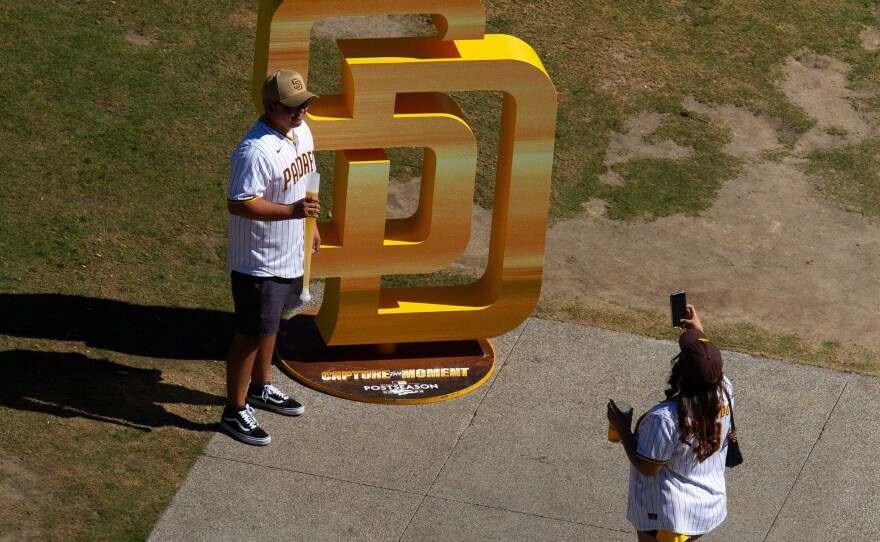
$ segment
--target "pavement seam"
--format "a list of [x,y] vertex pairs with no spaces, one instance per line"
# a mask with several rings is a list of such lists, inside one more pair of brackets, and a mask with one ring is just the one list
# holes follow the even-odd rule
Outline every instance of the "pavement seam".
[[475,407],[467,423],[458,436],[454,444],[444,459],[434,478],[429,485],[427,489],[406,525],[405,525],[397,542],[401,542],[416,516],[420,510],[450,458],[457,448],[462,438],[471,426],[474,418],[506,365],[508,359],[512,354],[523,335],[531,324],[533,317],[528,317],[519,334],[505,356],[501,364],[497,369],[489,384],[489,388],[485,392]]
[[377,485],[340,478],[330,476],[316,473],[281,467],[248,461],[239,460],[221,456],[213,455],[206,453],[202,457],[233,463],[252,466],[263,469],[270,469],[288,473],[292,473],[297,474],[356,485],[369,488],[405,494],[415,496],[424,496],[425,494],[421,492],[414,492],[401,489],[385,487]]
[[762,542],[766,542],[773,530],[777,522],[782,511],[785,507],[795,488],[800,480],[805,468],[813,454],[816,447],[823,435],[829,421],[836,409],[843,395],[854,376],[850,373],[841,388],[840,392],[828,414],[816,439],[812,445],[791,486],[788,492],[772,522]]
[[[422,497],[420,502],[398,541],[400,541],[423,503],[428,497],[428,493],[406,491],[406,490],[391,488],[319,474],[240,460],[209,454],[204,454],[203,458],[211,459],[261,468],[308,476],[356,485],[373,489],[378,489],[395,493]],[[494,510],[570,524],[599,529],[613,532],[632,533],[632,530],[614,528],[567,519],[544,515],[480,503],[439,496],[431,496],[432,499],[440,500]]]
[[613,532],[630,533],[634,533],[634,529],[628,529],[614,528],[555,517],[501,507],[444,497],[436,496],[431,496],[431,498],[451,502],[506,512],[570,524],[600,529]]

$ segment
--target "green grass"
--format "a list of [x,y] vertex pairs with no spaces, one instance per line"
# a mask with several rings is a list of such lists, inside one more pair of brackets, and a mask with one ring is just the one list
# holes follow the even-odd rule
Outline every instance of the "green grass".
[[[141,307],[188,307],[228,311],[230,306],[224,270],[226,160],[232,148],[254,116],[248,99],[254,16],[238,2],[121,3],[78,1],[63,4],[7,2],[0,9],[0,57],[5,68],[0,83],[0,160],[3,164],[4,203],[0,211],[0,295],[47,293],[123,300]],[[0,538],[23,528],[29,538],[47,540],[144,540],[213,432],[167,422],[154,427],[122,404],[104,405],[88,393],[100,382],[112,382],[120,371],[91,373],[102,361],[131,374],[152,375],[138,370],[155,370],[166,383],[180,386],[156,388],[149,380],[126,381],[142,393],[137,406],[161,422],[165,411],[175,411],[194,424],[213,424],[223,395],[223,366],[208,360],[166,360],[85,347],[79,340],[66,341],[62,332],[40,335],[42,322],[31,322],[37,337],[0,336],[0,354],[5,375],[19,374],[29,365],[55,359],[73,364],[68,373],[57,366],[34,381],[40,388],[28,392],[17,379],[4,377],[1,432],[4,457],[37,478],[39,496],[8,503],[0,527]],[[72,394],[81,391],[92,399],[72,408],[73,397],[53,395],[59,377],[65,378]],[[206,403],[187,399],[195,389],[206,393]],[[88,314],[76,314],[67,327],[74,330]],[[133,320],[132,330],[153,326],[148,322]],[[91,381],[72,380],[76,374],[95,376]],[[230,329],[217,329],[218,335],[229,336]],[[189,366],[197,378],[180,371]],[[48,313],[58,307],[34,307]],[[170,395],[155,398],[156,389]]]
[[[236,2],[217,3],[208,15],[198,2],[176,3],[174,8],[128,8],[108,3],[80,2],[65,9],[6,6],[3,17],[17,39],[3,42],[8,71],[0,85],[0,94],[10,97],[0,108],[5,123],[2,162],[13,165],[4,178],[16,229],[30,235],[3,235],[0,245],[4,258],[0,284],[41,272],[44,285],[55,284],[70,292],[89,277],[100,278],[113,268],[113,294],[174,304],[185,300],[194,305],[203,305],[205,280],[219,287],[225,278],[216,263],[224,237],[226,159],[248,116],[246,68],[252,33],[247,27],[232,27],[219,15],[236,13]],[[134,44],[125,37],[134,30],[156,38],[152,45]],[[237,58],[237,65],[223,67]]]
[[[880,352],[859,345],[828,341],[820,341],[793,335],[773,333],[751,323],[731,323],[705,318],[703,322],[707,330],[711,330],[712,339],[723,349],[840,370],[851,371],[876,376],[880,375]],[[654,311],[633,308],[607,302],[583,299],[575,297],[543,299],[537,311],[538,316],[563,321],[673,341],[677,340],[679,332],[668,326],[668,316]]]
[[809,155],[807,169],[823,192],[846,208],[873,217],[880,217],[880,140],[873,138],[860,143],[815,151]]
[[[0,337],[0,360],[6,376],[19,374],[29,367],[40,369],[36,378],[5,378],[0,385],[0,452],[32,479],[40,494],[7,502],[0,518],[0,539],[20,529],[39,540],[144,540],[212,433],[223,395],[223,349],[231,330],[224,318],[232,309],[224,268],[226,223],[225,195],[229,154],[256,115],[249,94],[257,5],[233,0],[164,2],[75,0],[48,3],[12,1],[0,5],[0,152],[4,197],[0,212],[0,297],[26,296],[14,315],[6,305],[0,322],[17,330]],[[620,220],[650,220],[677,213],[696,213],[712,204],[720,187],[741,165],[719,151],[731,135],[723,128],[682,114],[684,100],[741,106],[775,123],[789,148],[813,123],[775,87],[785,58],[803,49],[836,56],[851,65],[851,86],[864,94],[857,107],[880,110],[880,58],[857,43],[861,28],[877,24],[873,2],[858,0],[771,1],[649,0],[609,2],[488,0],[488,31],[515,34],[535,47],[557,88],[559,105],[551,219],[575,216],[590,198],[606,199],[610,216]],[[878,140],[813,154],[809,166],[832,198],[871,217],[878,214]],[[712,330],[724,344],[784,358],[877,374],[878,358],[846,344],[812,342],[793,336],[773,336],[751,325],[718,326]],[[673,141],[694,151],[688,158],[639,160],[613,167],[626,181],[619,187],[600,183],[610,133],[623,131],[625,118],[645,112],[663,113],[664,122],[651,138]],[[479,139],[476,203],[489,208],[492,200],[500,93],[454,93]],[[567,307],[543,306],[541,314],[660,337],[662,315],[583,304]],[[321,95],[338,91],[338,55],[331,40],[314,39],[310,83]],[[421,172],[421,150],[391,149],[392,177],[405,182]],[[385,277],[388,286],[460,284],[472,278],[440,272],[426,277]],[[114,311],[115,320],[90,325],[90,305]],[[332,182],[332,153],[319,153],[319,167],[328,184]],[[134,404],[101,386],[137,391]],[[207,317],[214,318],[190,337],[185,330]],[[332,195],[326,188],[321,195],[325,209],[332,208]],[[162,326],[172,314],[187,325]]]
[[458,286],[473,283],[480,277],[471,276],[464,274],[445,271],[435,273],[420,275],[391,275],[383,276],[381,282],[382,288],[434,287],[445,286]]
[[687,214],[696,214],[711,207],[721,186],[738,171],[739,161],[721,152],[722,146],[730,140],[726,128],[691,114],[667,115],[662,125],[647,138],[657,143],[670,140],[685,148],[693,149],[694,155],[687,158],[672,159],[668,158],[635,159],[612,167],[626,181],[621,187],[596,184],[594,195],[609,202],[608,213],[609,218],[627,220],[637,218],[650,220],[678,213]]

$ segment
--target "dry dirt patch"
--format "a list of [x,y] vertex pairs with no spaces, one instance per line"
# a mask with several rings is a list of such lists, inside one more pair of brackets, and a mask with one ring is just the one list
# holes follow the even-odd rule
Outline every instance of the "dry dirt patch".
[[[871,132],[871,122],[852,107],[853,93],[846,88],[847,65],[828,57],[807,54],[800,60],[788,59],[780,87],[792,102],[804,108],[818,123],[797,144],[794,153],[778,162],[762,157],[782,149],[772,124],[744,109],[731,106],[708,107],[688,99],[685,108],[711,117],[731,127],[732,141],[723,150],[746,161],[741,174],[724,185],[714,206],[699,217],[672,216],[649,223],[623,223],[605,218],[601,200],[587,203],[583,216],[557,224],[548,233],[545,296],[595,299],[658,311],[665,310],[665,294],[678,289],[688,290],[690,299],[714,317],[731,322],[750,322],[773,332],[824,340],[843,340],[880,348],[880,336],[876,333],[880,288],[877,270],[880,250],[880,223],[842,209],[819,193],[799,166],[804,152],[863,140]],[[645,142],[639,156],[654,156],[658,149]]]
[[866,50],[873,51],[880,49],[880,29],[871,27],[862,31],[859,36],[862,45]]
[[400,16],[340,17],[329,17],[320,19],[313,28],[313,35],[317,37],[327,37],[337,39],[344,38],[366,38],[397,37],[419,35],[436,33],[429,17],[420,15],[398,15]]

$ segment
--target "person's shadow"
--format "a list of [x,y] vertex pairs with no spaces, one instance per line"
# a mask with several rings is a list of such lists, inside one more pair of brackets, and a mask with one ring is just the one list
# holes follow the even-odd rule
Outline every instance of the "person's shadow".
[[[222,397],[163,382],[161,371],[157,369],[143,369],[75,353],[42,352],[18,349],[0,352],[0,406],[47,413],[62,417],[80,417],[118,424],[148,431],[153,427],[174,426],[192,430],[214,430],[216,425],[193,422],[167,411],[161,404],[174,403],[211,406],[225,403]],[[49,294],[0,294],[0,335],[19,337],[83,342],[86,346],[138,356],[171,360],[224,360],[233,327],[233,314],[208,310],[135,305],[112,300]]]
[[0,294],[0,335],[68,341],[82,341],[88,346],[139,356],[169,359],[190,359],[225,360],[226,350],[232,337],[233,314],[210,310],[137,305],[115,300],[52,294]]
[[175,403],[210,406],[224,404],[222,397],[163,382],[161,371],[157,369],[142,369],[110,361],[93,359],[79,353],[40,352],[23,350],[0,351],[0,407],[44,413],[62,418],[81,418],[119,425],[145,431],[164,426],[174,426],[189,430],[214,431],[216,424],[197,423],[165,410],[162,404]]

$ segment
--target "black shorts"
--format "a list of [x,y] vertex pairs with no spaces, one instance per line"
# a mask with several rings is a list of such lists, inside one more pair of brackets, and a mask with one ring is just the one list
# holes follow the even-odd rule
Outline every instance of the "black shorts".
[[303,277],[287,279],[278,277],[259,277],[233,271],[231,275],[232,294],[235,307],[235,330],[242,335],[262,337],[274,335],[278,332],[282,310],[295,308],[301,305],[300,295],[303,288]]

